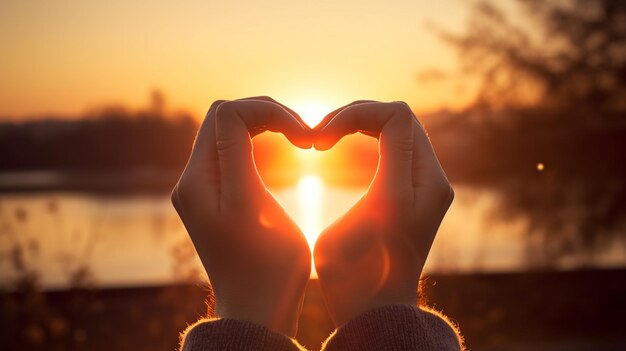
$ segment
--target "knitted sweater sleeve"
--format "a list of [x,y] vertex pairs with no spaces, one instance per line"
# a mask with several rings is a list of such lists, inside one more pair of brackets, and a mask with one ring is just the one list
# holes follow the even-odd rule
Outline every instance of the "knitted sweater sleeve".
[[349,350],[354,351],[378,350],[382,351],[393,350],[417,350],[421,351],[440,350],[463,350],[462,338],[455,327],[443,316],[435,311],[408,305],[389,305],[365,313],[348,322],[336,330],[325,342],[322,351],[328,351]]
[[181,351],[229,350],[230,351],[250,351],[254,350],[281,351],[301,351],[305,350],[294,340],[282,334],[273,331],[263,326],[251,322],[232,319],[203,319],[188,327],[186,331],[181,334]]

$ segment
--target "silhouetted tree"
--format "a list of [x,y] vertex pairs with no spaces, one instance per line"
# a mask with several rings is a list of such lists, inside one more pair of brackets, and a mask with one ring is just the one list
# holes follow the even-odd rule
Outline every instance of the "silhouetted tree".
[[[505,219],[521,214],[530,219],[530,235],[544,240],[528,240],[540,244],[529,248],[537,265],[549,264],[572,253],[591,252],[611,243],[616,236],[626,230],[626,144],[626,2],[617,0],[530,1],[518,0],[518,6],[527,16],[516,16],[517,21],[511,21],[502,10],[488,2],[477,2],[465,33],[460,35],[438,30],[441,37],[458,49],[462,75],[477,78],[479,88],[475,103],[461,113],[443,115],[433,119],[430,131],[452,180],[494,189],[500,193],[503,207],[496,209]],[[545,261],[535,259],[544,256]]]
[[148,110],[131,111],[123,107],[109,106],[88,113],[77,120],[68,120],[62,117],[53,117],[21,123],[0,123],[0,171],[54,170],[68,172],[114,173],[138,170],[168,171],[179,172],[185,165],[198,124],[196,119],[185,113],[165,115],[163,94],[155,92],[152,96],[152,103]]

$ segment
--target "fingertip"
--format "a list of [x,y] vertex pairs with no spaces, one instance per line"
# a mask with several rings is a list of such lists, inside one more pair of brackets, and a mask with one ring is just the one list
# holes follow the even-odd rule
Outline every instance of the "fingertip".
[[326,139],[319,139],[314,141],[313,146],[316,150],[321,151],[325,151],[331,148],[336,142],[331,141]]
[[302,129],[297,133],[298,135],[294,137],[292,137],[288,136],[288,138],[292,144],[299,148],[304,149],[309,149],[313,146],[314,142],[314,139],[312,134],[310,130],[306,129]]
[[314,144],[314,147],[316,151],[325,151],[329,149],[331,147],[323,146],[325,145]]
[[337,141],[328,133],[328,129],[325,125],[323,127],[312,132],[313,142],[313,146],[316,150],[321,151],[325,151],[331,148]]
[[314,137],[312,133],[309,128],[309,130],[304,130],[302,133],[302,137],[298,138],[296,146],[302,149],[309,149],[313,146],[314,142]]
[[313,147],[313,143],[312,142],[309,142],[305,143],[300,143],[299,145],[295,145],[299,148],[302,149],[311,149]]

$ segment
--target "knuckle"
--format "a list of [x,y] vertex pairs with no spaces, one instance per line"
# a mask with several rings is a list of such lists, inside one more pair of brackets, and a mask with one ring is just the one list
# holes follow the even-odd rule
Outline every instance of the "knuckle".
[[215,100],[212,104],[211,107],[217,107],[221,104],[225,102],[227,102],[227,100],[223,99],[217,99],[219,100]]
[[449,193],[448,195],[449,201],[451,204],[454,199],[455,197],[455,192],[452,186],[450,184],[449,189]]
[[449,183],[445,180],[440,180],[436,185],[436,190],[439,195],[446,197],[448,196],[451,188],[450,187]]
[[402,115],[408,116],[412,116],[412,111],[410,107],[406,102],[402,101],[396,101],[391,103],[393,107],[396,112]]
[[272,102],[276,103],[277,101],[273,98],[269,96],[265,95],[258,95],[254,96],[251,96],[239,99],[233,100],[234,101],[261,101]]
[[223,103],[227,101],[225,100],[215,100],[211,105],[207,114],[211,112],[212,111],[216,111],[219,106]]
[[174,207],[178,210],[178,209],[180,206],[180,205],[177,192],[177,184],[172,190],[170,196],[170,200]]
[[276,102],[276,100],[269,96],[259,96],[255,98],[257,100],[261,100],[265,101]]
[[245,143],[241,143],[236,140],[232,138],[227,138],[218,136],[216,143],[217,152],[220,158],[225,158],[229,157],[229,154],[236,153],[247,153],[252,152],[252,143],[250,142]]
[[216,108],[216,118],[220,119],[221,116],[232,113],[234,110],[236,102],[234,101],[223,101],[223,102],[219,104]]
[[397,118],[397,123],[401,123],[407,128],[412,128],[413,123],[417,120],[413,113],[413,112],[408,104],[402,101],[391,102],[391,112],[394,117]]
[[449,206],[452,202],[454,198],[454,191],[449,182],[445,179],[444,179],[436,185],[436,192],[444,205],[445,206]]
[[376,101],[370,100],[356,100],[349,104],[350,105],[354,105],[368,103],[376,103]]
[[179,181],[172,192],[172,201],[175,206],[183,207],[187,203],[191,202],[191,198],[194,194],[194,190],[193,187],[190,183],[185,177],[181,177],[180,181]]

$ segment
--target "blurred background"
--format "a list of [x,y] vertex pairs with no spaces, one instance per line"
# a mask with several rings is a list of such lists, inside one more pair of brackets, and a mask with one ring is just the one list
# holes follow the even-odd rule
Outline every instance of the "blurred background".
[[[458,323],[471,350],[626,350],[626,234],[626,2],[617,0],[507,1],[252,1],[63,1],[29,2],[8,0],[0,3],[0,335],[0,349],[9,350],[174,350],[180,330],[207,313],[208,288],[191,242],[169,201],[169,193],[187,160],[197,128],[212,101],[267,94],[297,111],[313,126],[327,113],[356,99],[405,100],[424,123],[457,195],[436,239],[425,269],[423,300]],[[312,246],[319,232],[349,208],[365,192],[377,166],[377,141],[359,134],[347,137],[328,153],[295,149],[282,135],[266,133],[254,139],[256,162],[264,181],[304,231]],[[314,273],[308,290],[297,339],[315,351],[333,329]]]

